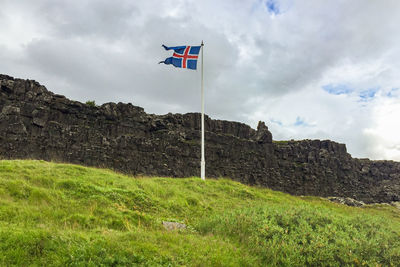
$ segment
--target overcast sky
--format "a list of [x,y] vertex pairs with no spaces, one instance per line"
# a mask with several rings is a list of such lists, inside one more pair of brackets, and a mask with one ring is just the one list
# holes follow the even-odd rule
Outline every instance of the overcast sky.
[[37,80],[51,91],[79,101],[95,100],[98,105],[107,102],[128,102],[145,108],[146,112],[154,114],[200,112],[200,71],[177,69],[170,65],[156,64],[173,54],[160,46],[199,45],[204,40],[204,65],[206,112],[212,118],[244,122],[255,128],[259,120],[265,121],[276,140],[299,139],[328,139],[347,144],[348,152],[355,157],[400,160],[400,0],[331,0],[327,1],[315,0],[127,0],[0,0],[0,73],[20,78]]

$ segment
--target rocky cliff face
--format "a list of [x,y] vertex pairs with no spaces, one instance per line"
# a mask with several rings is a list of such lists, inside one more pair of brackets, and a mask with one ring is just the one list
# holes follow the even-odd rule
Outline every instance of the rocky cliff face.
[[[45,87],[34,81],[17,79],[0,74],[0,157],[9,159],[24,158],[49,160],[110,168],[129,174],[140,175],[184,177],[198,175],[200,171],[200,114],[195,113],[181,114],[154,115],[145,113],[143,109],[130,104],[108,103],[95,107],[69,100],[63,96],[51,93]],[[260,122],[256,131],[243,123],[215,120],[206,117],[206,176],[211,177],[226,177],[249,184],[263,186],[297,195],[336,196],[349,197],[369,203],[398,201],[400,197],[400,163],[391,161],[376,161],[353,159],[346,151],[345,145],[329,141],[312,140],[281,142],[272,142],[272,135],[264,123]]]

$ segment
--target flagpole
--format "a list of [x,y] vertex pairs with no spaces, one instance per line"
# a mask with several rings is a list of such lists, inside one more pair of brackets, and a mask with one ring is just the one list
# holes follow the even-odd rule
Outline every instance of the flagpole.
[[201,179],[204,180],[205,180],[205,157],[204,152],[205,154],[204,143],[204,90],[203,71],[203,61],[204,63],[203,56],[204,44],[202,40],[201,47]]

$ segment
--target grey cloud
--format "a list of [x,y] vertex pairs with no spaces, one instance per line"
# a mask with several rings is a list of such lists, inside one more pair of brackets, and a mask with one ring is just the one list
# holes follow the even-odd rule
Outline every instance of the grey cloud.
[[110,41],[120,38],[125,35],[128,30],[132,25],[131,24],[139,14],[139,10],[130,4],[130,1],[121,0],[113,1],[108,1],[104,0],[98,1],[89,1],[48,1],[41,6],[41,10],[52,27],[55,33],[62,38],[65,37],[83,36],[108,39]]
[[[362,89],[381,85],[384,91],[400,85],[397,77],[400,41],[396,30],[400,22],[399,5],[397,1],[385,1],[385,5],[376,1],[299,1],[283,0],[277,1],[283,12],[273,16],[268,11],[264,1],[253,0],[241,1],[130,1],[126,0],[110,1],[52,1],[48,0],[28,1],[5,1],[0,13],[0,19],[8,28],[28,26],[33,31],[26,34],[33,38],[12,44],[0,42],[1,72],[20,77],[37,79],[51,90],[81,101],[92,99],[99,103],[114,101],[130,102],[143,107],[150,113],[191,112],[200,110],[200,73],[156,64],[171,55],[160,47],[163,42],[168,45],[195,44],[205,41],[205,64],[206,112],[214,118],[237,120],[255,125],[255,120],[280,120],[288,125],[299,116],[306,121],[316,123],[312,129],[301,129],[271,124],[276,137],[329,138],[346,142],[357,155],[372,154],[373,149],[363,148],[362,130],[372,124],[365,117],[372,112],[373,103],[368,103],[363,111],[352,98],[342,102],[335,98],[318,93],[322,83],[340,83],[350,79],[352,83]],[[342,128],[347,112],[352,112],[355,120]],[[345,69],[353,70],[358,68],[360,73],[352,76],[340,70]],[[10,33],[3,28],[0,35],[5,36]],[[377,66],[365,71],[364,66]],[[367,143],[375,147],[376,141]],[[26,21],[18,20],[22,16]]]

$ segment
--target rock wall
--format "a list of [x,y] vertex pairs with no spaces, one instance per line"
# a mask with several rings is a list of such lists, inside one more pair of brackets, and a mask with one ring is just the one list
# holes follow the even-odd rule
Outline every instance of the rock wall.
[[[73,101],[48,91],[45,87],[34,81],[17,79],[0,74],[0,157],[6,159],[39,159],[110,168],[129,174],[138,175],[185,177],[200,175],[200,113],[158,115],[148,114],[141,108],[131,104],[109,103],[96,107]],[[256,130],[242,123],[217,120],[213,120],[206,116],[206,177],[227,177],[247,184],[263,186],[297,195],[336,196],[352,198],[369,203],[398,201],[400,196],[400,163],[391,161],[372,161],[365,159],[354,159],[347,153],[345,145],[326,140],[312,140],[280,142],[272,142],[272,135],[262,121]]]

